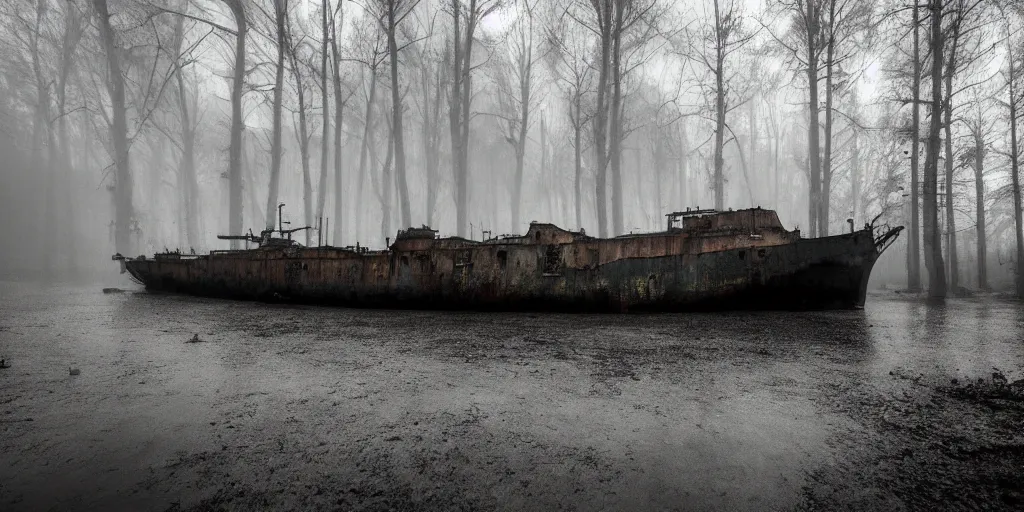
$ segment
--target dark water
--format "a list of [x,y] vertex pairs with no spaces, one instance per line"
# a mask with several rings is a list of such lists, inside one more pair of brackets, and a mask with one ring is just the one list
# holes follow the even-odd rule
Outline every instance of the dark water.
[[[66,287],[0,283],[0,354],[13,366],[0,372],[0,510],[157,510],[199,508],[398,509],[781,509],[843,505],[912,509],[922,498],[886,479],[907,468],[875,469],[867,475],[857,461],[883,462],[906,441],[885,425],[914,392],[956,419],[956,404],[936,400],[922,383],[991,375],[993,366],[1018,379],[1024,368],[1024,310],[1018,302],[987,298],[951,300],[944,306],[930,306],[889,295],[871,295],[864,311],[627,316],[407,312],[293,307],[138,293],[102,294],[99,287]],[[1013,508],[1012,481],[974,501],[1010,497],[991,506]],[[847,479],[869,488],[868,495],[850,490]],[[932,461],[913,466],[929,479]],[[197,333],[202,343],[185,343]]]

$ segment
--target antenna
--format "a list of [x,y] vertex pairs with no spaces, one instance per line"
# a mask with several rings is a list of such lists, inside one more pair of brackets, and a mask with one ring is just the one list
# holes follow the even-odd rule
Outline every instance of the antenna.
[[278,206],[279,227],[278,231],[283,233],[282,210],[285,205],[285,203],[280,203]]

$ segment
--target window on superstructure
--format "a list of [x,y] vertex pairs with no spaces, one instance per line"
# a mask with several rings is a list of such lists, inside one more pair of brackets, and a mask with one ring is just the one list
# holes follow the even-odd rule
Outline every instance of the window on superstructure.
[[553,274],[558,273],[561,263],[561,252],[559,247],[553,245],[547,247],[544,260],[544,274]]

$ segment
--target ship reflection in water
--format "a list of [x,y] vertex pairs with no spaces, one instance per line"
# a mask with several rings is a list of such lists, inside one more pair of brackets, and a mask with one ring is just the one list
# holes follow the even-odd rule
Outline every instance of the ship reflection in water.
[[862,230],[821,238],[801,238],[799,230],[785,230],[774,211],[757,208],[736,211],[692,210],[668,214],[666,231],[601,238],[562,229],[552,224],[533,222],[524,236],[504,236],[478,241],[455,237],[441,238],[429,227],[403,229],[386,250],[369,250],[363,247],[302,247],[290,237],[298,229],[265,231],[260,235],[224,236],[257,244],[254,249],[213,251],[203,256],[171,252],[129,259],[117,254],[124,270],[151,290],[247,300],[284,301],[357,307],[431,309],[601,311],[677,311],[719,309],[838,309],[863,307],[871,269],[879,255],[895,240],[902,228],[864,226]]

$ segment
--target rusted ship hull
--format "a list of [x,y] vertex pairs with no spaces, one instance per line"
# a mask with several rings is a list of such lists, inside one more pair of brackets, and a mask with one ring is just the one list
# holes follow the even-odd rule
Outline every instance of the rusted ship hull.
[[719,238],[667,233],[663,235],[621,239],[558,240],[558,232],[531,229],[527,237],[538,243],[477,243],[467,250],[468,241],[444,239],[401,247],[398,242],[388,251],[369,252],[327,247],[225,251],[197,257],[175,256],[125,260],[125,269],[149,290],[244,300],[281,301],[354,307],[425,309],[585,311],[597,312],[722,310],[727,309],[826,309],[863,307],[871,268],[884,247],[869,229],[842,235],[813,239],[789,238],[764,233],[759,235],[734,235],[724,245]]

